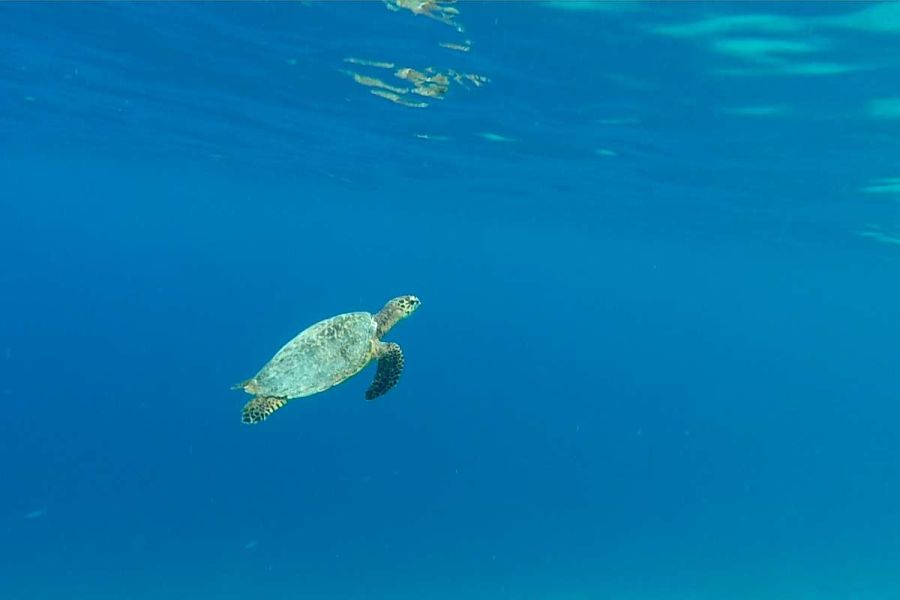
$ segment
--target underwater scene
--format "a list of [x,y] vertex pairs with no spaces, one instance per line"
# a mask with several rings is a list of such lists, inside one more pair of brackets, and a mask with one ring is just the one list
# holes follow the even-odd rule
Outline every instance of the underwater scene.
[[337,0],[249,2],[3,2],[0,13],[0,600],[899,600],[900,585],[900,2],[798,2]]

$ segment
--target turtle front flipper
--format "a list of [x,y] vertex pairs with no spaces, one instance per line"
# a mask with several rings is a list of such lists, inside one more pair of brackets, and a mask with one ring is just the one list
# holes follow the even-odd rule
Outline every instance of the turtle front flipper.
[[374,381],[366,392],[366,400],[372,400],[383,395],[396,385],[400,377],[404,364],[404,359],[402,351],[398,343],[380,343],[377,350],[378,363]]
[[253,424],[258,423],[264,420],[277,410],[285,405],[289,401],[285,398],[269,396],[259,396],[248,402],[243,408],[242,413],[242,422],[246,424]]

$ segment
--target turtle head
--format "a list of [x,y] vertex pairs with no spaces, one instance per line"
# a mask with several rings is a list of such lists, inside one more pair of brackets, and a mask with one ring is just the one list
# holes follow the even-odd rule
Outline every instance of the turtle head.
[[417,310],[421,303],[417,296],[411,295],[405,295],[392,299],[387,303],[386,307],[392,307],[392,309],[400,314],[399,319],[405,318]]
[[413,295],[404,295],[392,299],[374,316],[377,323],[377,330],[376,335],[379,339],[391,329],[396,323],[410,315],[417,310],[421,303],[419,299]]

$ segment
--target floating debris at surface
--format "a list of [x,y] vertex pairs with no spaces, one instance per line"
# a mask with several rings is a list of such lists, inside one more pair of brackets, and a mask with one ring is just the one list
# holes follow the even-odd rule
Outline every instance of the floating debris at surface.
[[481,87],[491,80],[487,77],[475,74],[466,74],[457,72],[453,70],[449,70],[448,73],[456,82],[464,87],[468,87],[467,83],[471,83],[477,87]]
[[[408,88],[393,86],[378,78],[359,73],[349,73],[358,84],[371,88],[371,93],[401,105],[418,108],[427,107],[428,103],[407,99],[406,96],[416,96],[434,99],[444,99],[454,84],[467,89],[480,88],[490,81],[486,76],[470,73],[462,73],[452,69],[439,70],[433,66],[419,70],[415,68],[399,66],[391,61],[372,60],[355,57],[346,57],[343,62],[361,66],[383,69],[392,69],[395,77],[412,85]],[[461,12],[453,6],[457,0],[383,0],[386,7],[393,12],[408,11],[416,15],[422,15],[454,27],[460,34],[464,28],[455,20]],[[463,39],[458,42],[445,41],[437,42],[439,46],[453,51],[467,53],[471,51],[472,43],[470,39]]]
[[461,44],[446,42],[439,43],[439,46],[444,48],[461,52],[470,52],[471,48],[470,42],[467,41],[465,44]]
[[425,86],[418,86],[411,91],[414,93],[426,97],[442,99],[444,94],[447,92],[448,88],[443,86],[437,86],[427,85]]
[[377,78],[363,75],[353,72],[345,72],[348,74],[358,83],[363,86],[377,88],[389,91],[398,94],[405,94],[409,92],[409,88],[402,88],[391,85]]
[[484,85],[490,81],[487,77],[481,75],[473,74],[464,74],[463,77],[474,84],[476,87],[480,87]]
[[449,90],[449,78],[444,74],[440,73],[429,67],[424,73],[411,68],[403,68],[395,72],[395,76],[401,79],[411,82],[415,87],[411,92],[425,97],[438,98],[442,98]]
[[[433,67],[427,67],[421,70],[410,67],[401,67],[393,71],[394,77],[412,85],[412,87],[401,87],[389,84],[381,79],[352,71],[342,71],[354,79],[358,84],[371,88],[372,93],[401,105],[417,108],[427,107],[427,103],[405,99],[404,96],[412,95],[436,99],[443,99],[450,90],[452,81],[463,87],[468,88],[469,84],[480,87],[490,80],[486,77],[475,74],[464,74],[450,69],[445,72],[441,72]],[[344,60],[356,64],[372,64],[380,68],[388,68],[392,63],[376,61],[365,61],[361,59]],[[378,90],[387,93],[377,93]]]
[[416,15],[420,15],[425,16],[445,24],[452,26],[459,32],[463,31],[463,27],[454,20],[460,14],[458,9],[449,5],[454,4],[457,0],[384,0],[386,6],[390,11],[398,12],[401,10],[407,10]]
[[386,90],[378,89],[371,89],[370,92],[375,95],[389,100],[400,105],[413,108],[424,108],[428,106],[428,104],[424,102],[414,102],[406,100],[400,95]]
[[395,64],[390,62],[366,60],[353,57],[348,57],[344,59],[344,62],[355,64],[363,66],[367,66],[386,69],[391,69],[395,68]]

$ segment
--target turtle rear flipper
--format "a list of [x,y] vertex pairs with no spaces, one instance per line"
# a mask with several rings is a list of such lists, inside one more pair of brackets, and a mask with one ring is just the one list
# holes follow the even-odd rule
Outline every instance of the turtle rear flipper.
[[378,365],[374,380],[366,393],[366,400],[372,400],[383,395],[396,385],[400,377],[404,364],[404,359],[402,351],[400,347],[397,343],[381,343],[378,348]]
[[248,402],[243,408],[242,413],[242,422],[246,424],[253,424],[261,422],[277,410],[285,405],[289,401],[285,398],[269,396],[259,396]]

